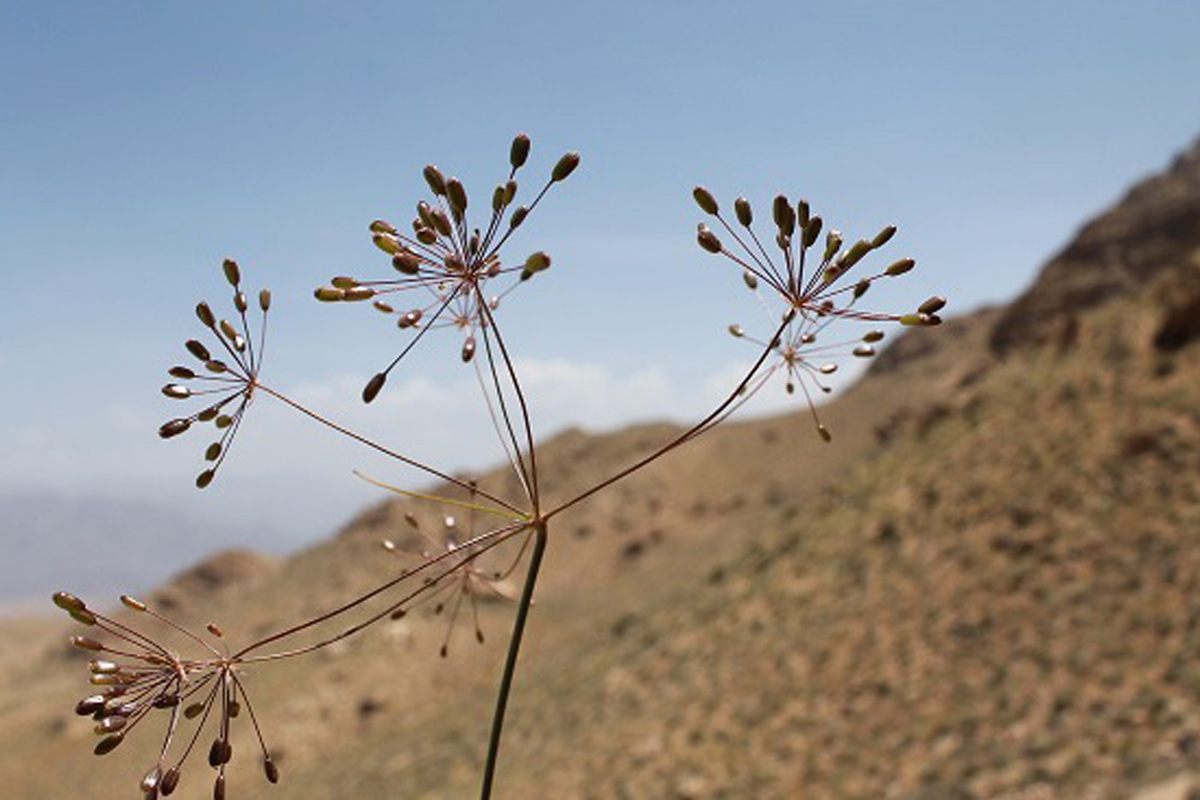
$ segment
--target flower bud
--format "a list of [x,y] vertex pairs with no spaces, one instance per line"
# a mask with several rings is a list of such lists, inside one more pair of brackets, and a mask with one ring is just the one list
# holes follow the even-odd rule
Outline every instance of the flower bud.
[[523,133],[519,133],[513,140],[510,150],[510,163],[514,171],[520,168],[526,163],[531,147],[531,141],[529,136]]
[[168,384],[162,387],[162,393],[166,396],[173,399],[185,399],[191,396],[191,391],[188,387],[177,384]]
[[215,471],[211,469],[204,471],[197,476],[195,483],[196,487],[200,489],[208,488],[215,476]]
[[523,205],[515,209],[510,219],[510,228],[515,229],[525,220],[529,212],[529,208]]
[[868,345],[860,345],[852,351],[853,355],[860,358],[868,358],[873,356],[877,353],[874,348]]
[[795,212],[786,196],[781,194],[775,198],[773,208],[773,218],[781,233],[790,237],[795,228],[796,218]]
[[381,220],[375,220],[369,225],[369,231],[375,234],[385,234],[394,236],[398,233],[397,229],[393,226],[385,221]]
[[751,290],[756,290],[758,286],[758,277],[748,270],[744,270],[742,274],[743,280],[747,287]]
[[460,181],[456,178],[451,178],[446,185],[447,195],[453,212],[458,220],[463,217],[467,208],[468,202],[464,187]]
[[325,302],[336,302],[341,301],[344,297],[344,291],[332,286],[318,287],[314,292],[314,296],[318,301]]
[[917,308],[919,313],[930,315],[935,314],[945,306],[947,301],[945,297],[937,296],[932,296]]
[[231,259],[225,259],[223,263],[223,270],[226,278],[229,284],[236,287],[240,284],[240,271],[236,262]]
[[211,359],[211,355],[206,347],[199,341],[192,339],[185,342],[186,349],[195,357],[200,361],[205,362]]
[[196,312],[197,316],[204,325],[210,328],[215,324],[215,316],[207,303],[201,302],[196,307]]
[[822,220],[820,216],[814,216],[809,219],[809,224],[803,228],[803,233],[802,244],[804,248],[810,247],[816,241],[820,234],[822,226]]
[[170,420],[162,425],[158,432],[161,439],[168,439],[183,433],[189,429],[191,423],[188,419],[179,418]]
[[272,296],[270,290],[263,288],[259,294],[259,305],[261,310],[265,313],[270,310]]
[[722,252],[722,247],[720,242],[716,235],[706,226],[702,224],[698,228],[698,234],[697,238],[700,246],[708,252],[716,254]]
[[395,236],[387,234],[375,234],[372,238],[375,245],[381,250],[389,254],[399,253],[403,246]]
[[895,225],[888,225],[881,230],[874,238],[871,242],[872,249],[881,247],[889,241],[894,235],[897,229]]
[[264,759],[263,765],[266,778],[270,784],[277,784],[279,780],[279,771],[277,766],[268,754]]
[[414,275],[418,274],[422,262],[420,257],[408,250],[404,250],[393,257],[392,262],[393,267],[398,271],[405,274]]
[[896,261],[886,269],[885,274],[889,276],[898,276],[906,273],[912,269],[915,265],[915,261],[911,258],[907,258]]
[[387,377],[386,373],[381,372],[372,377],[363,389],[362,396],[364,403],[371,403],[376,397],[385,384]]
[[735,324],[729,325],[727,330],[733,337],[738,338],[742,338],[744,335],[744,330],[741,325]]
[[848,269],[856,264],[871,250],[871,243],[865,240],[859,240],[845,253],[841,261],[844,268]]
[[452,227],[449,219],[445,213],[439,208],[431,210],[431,218],[435,230],[441,235],[447,237],[451,235]]
[[549,255],[542,251],[538,251],[529,256],[524,265],[524,269],[530,273],[535,274],[549,268],[551,264],[551,259]]
[[753,216],[750,204],[744,197],[739,197],[735,202],[735,212],[739,223],[746,227],[751,225]]
[[862,341],[868,343],[873,343],[881,341],[885,335],[883,331],[875,330],[869,332],[862,337]]
[[838,230],[830,229],[826,236],[826,247],[823,257],[823,261],[827,262],[831,260],[841,247],[844,242]]
[[423,173],[424,177],[432,192],[436,195],[441,196],[446,194],[446,183],[442,174],[435,165],[430,164],[425,167]]

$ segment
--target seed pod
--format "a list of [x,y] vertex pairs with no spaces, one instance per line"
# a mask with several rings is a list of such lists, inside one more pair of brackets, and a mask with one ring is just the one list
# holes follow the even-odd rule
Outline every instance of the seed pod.
[[865,256],[871,249],[871,243],[865,240],[859,240],[846,252],[841,260],[843,268],[848,269],[853,266]]
[[219,442],[211,443],[206,450],[204,456],[205,460],[212,462],[217,460],[220,455],[222,448],[221,444]]
[[236,287],[240,284],[240,271],[236,262],[231,259],[225,259],[223,263],[223,270],[226,278],[230,285]]
[[513,141],[510,150],[510,163],[514,171],[524,165],[528,157],[531,147],[531,140],[526,134],[522,133],[516,136]]
[[895,225],[887,225],[877,234],[871,242],[872,249],[881,247],[889,241],[894,235],[897,229]]
[[946,298],[939,296],[932,296],[919,306],[918,311],[920,313],[931,315],[941,310],[946,304]]
[[818,424],[817,429],[818,433],[822,440],[828,443],[832,441],[832,436],[828,429],[822,424]]
[[363,389],[362,396],[364,403],[371,403],[376,397],[385,384],[387,377],[386,373],[381,372],[372,377]]
[[825,375],[829,375],[835,373],[837,370],[837,365],[833,363],[827,363],[822,365],[819,369],[820,372]]
[[227,763],[231,760],[232,754],[232,747],[230,742],[226,740],[218,739],[214,741],[209,754],[209,763],[214,768]]
[[115,715],[102,718],[94,729],[97,734],[106,734],[115,732],[120,730],[128,724],[128,720],[124,717]]
[[721,252],[722,248],[721,244],[717,236],[706,226],[702,224],[698,227],[697,240],[702,248],[711,253],[717,254]]
[[100,642],[87,637],[75,635],[70,637],[70,641],[72,645],[78,648],[91,651],[101,651],[105,650],[104,645]]
[[388,222],[381,220],[374,220],[369,227],[370,232],[377,234],[397,235],[397,229]]
[[843,240],[839,231],[830,228],[826,236],[826,246],[823,258],[824,263],[830,261],[842,246]]
[[807,229],[810,223],[810,208],[807,200],[799,200],[797,204],[797,223],[802,230]]
[[422,309],[415,309],[402,315],[401,316],[397,326],[403,329],[414,326],[419,322],[423,315]]
[[201,714],[204,710],[205,704],[200,702],[196,702],[186,707],[183,713],[186,719],[193,719]]
[[228,415],[221,414],[217,416],[214,422],[215,426],[219,429],[224,429],[230,427],[233,423],[233,418]]
[[162,425],[158,431],[160,438],[165,439],[172,438],[183,433],[189,429],[191,423],[188,419],[179,418],[170,420]]
[[180,775],[180,771],[178,767],[170,767],[163,775],[158,787],[161,795],[167,796],[173,793],[179,782]]
[[701,186],[696,186],[693,191],[693,196],[697,203],[704,212],[711,215],[717,215],[719,211],[719,207],[716,200],[708,190]]
[[781,233],[787,236],[791,236],[795,228],[796,218],[796,214],[786,196],[781,194],[775,198],[773,206],[773,218]]
[[562,156],[555,166],[552,172],[551,180],[555,182],[559,182],[564,180],[576,169],[580,162],[581,158],[579,153],[572,151]]
[[510,219],[510,228],[515,229],[525,220],[529,212],[529,208],[523,205],[515,209]]
[[889,276],[898,276],[908,272],[915,266],[915,261],[910,258],[905,258],[897,261],[887,268],[885,274]]
[[248,308],[248,303],[244,294],[240,291],[235,293],[234,298],[234,305],[239,313],[245,313]]
[[202,489],[207,488],[211,483],[215,475],[215,471],[211,469],[208,469],[199,474],[196,479],[195,484],[197,488]]
[[433,245],[437,240],[437,233],[431,228],[422,228],[416,232],[417,241],[425,245]]
[[197,340],[192,339],[185,342],[185,346],[188,351],[199,360],[203,362],[211,359],[211,355],[206,347],[202,343]]
[[405,274],[414,275],[418,274],[422,262],[421,258],[411,251],[406,250],[399,253],[393,257],[392,262],[393,267],[398,271]]
[[871,281],[867,279],[862,279],[855,284],[853,295],[854,299],[861,298],[869,289],[871,285]]
[[447,195],[450,203],[451,209],[457,219],[462,219],[465,213],[468,203],[467,197],[462,183],[456,178],[451,178],[446,185]]
[[348,302],[358,302],[371,299],[376,295],[374,288],[358,286],[353,288],[344,290],[344,300]]
[[215,324],[215,316],[209,306],[205,302],[200,302],[196,307],[196,315],[204,325],[210,328]]
[[264,759],[263,765],[266,778],[270,784],[277,784],[279,780],[279,771],[277,766],[268,754]]
[[929,318],[928,315],[917,313],[915,314],[902,315],[898,320],[901,325],[908,326],[921,326],[926,325]]
[[116,674],[120,668],[117,664],[111,661],[94,659],[89,662],[88,667],[90,672],[94,674]]
[[156,696],[151,704],[155,709],[163,709],[175,707],[179,704],[180,700],[178,695],[172,694]]
[[337,302],[342,300],[344,296],[344,290],[331,286],[325,286],[314,289],[314,297],[321,302]]
[[731,335],[736,338],[742,338],[744,335],[744,329],[738,324],[730,324],[727,329],[730,334]]
[[359,282],[354,278],[346,276],[336,276],[331,281],[332,286],[342,289],[346,289],[355,287],[359,285]]
[[389,314],[394,313],[394,309],[391,305],[379,300],[375,300],[372,305],[377,310],[384,314]]
[[507,206],[514,200],[518,189],[518,183],[514,180],[508,180],[504,186],[503,205]]
[[228,712],[231,719],[236,718],[240,715],[240,704],[235,700],[231,700],[229,704]]
[[551,259],[549,255],[541,250],[530,255],[527,259],[524,265],[524,269],[531,274],[535,274],[548,269],[551,264]]
[[854,356],[861,358],[868,358],[873,356],[877,353],[874,348],[868,345],[860,345],[852,351]]
[[218,773],[214,782],[213,799],[216,800],[225,800],[226,796],[225,786],[226,782],[224,773]]
[[402,248],[400,241],[394,236],[383,234],[376,234],[371,241],[381,250],[387,253],[392,254],[399,252]]
[[149,793],[156,791],[159,785],[162,775],[161,769],[157,766],[144,776],[140,784],[141,791]]
[[105,755],[113,751],[116,747],[122,743],[123,739],[123,735],[117,734],[105,738],[98,742],[94,749],[94,754],[100,756]]
[[744,270],[742,274],[743,280],[749,289],[756,290],[758,286],[758,277],[748,270]]
[[228,371],[228,367],[221,360],[213,360],[206,363],[205,366],[208,371],[215,373],[224,373]]
[[72,619],[81,624],[89,626],[93,626],[97,624],[97,620],[95,616],[90,610],[83,609],[73,610],[68,612]]
[[196,378],[196,373],[192,370],[186,367],[180,366],[176,366],[168,369],[168,374],[173,377],[185,380]]
[[106,698],[102,695],[93,695],[79,701],[75,708],[75,713],[80,716],[90,716],[104,708]]
[[810,247],[816,241],[820,234],[822,226],[822,220],[820,216],[814,216],[809,219],[809,224],[803,228],[803,233],[802,244],[804,248]]
[[446,191],[446,185],[444,177],[438,168],[434,165],[430,164],[424,168],[423,173],[425,179],[431,190],[435,195],[440,196],[445,195]]
[[500,186],[496,186],[493,192],[492,199],[492,209],[494,213],[499,213],[504,205],[504,198],[505,194],[504,187]]
[[259,305],[261,310],[265,313],[270,309],[272,296],[270,290],[263,288],[265,289],[260,290],[259,297]]
[[214,636],[219,638],[223,638],[223,631],[217,624],[213,622],[209,622],[206,626],[207,631]]
[[751,207],[748,201],[743,197],[739,197],[735,202],[735,212],[739,223],[746,227],[751,225],[753,216]]
[[881,341],[885,335],[883,331],[875,330],[869,332],[862,337],[862,341],[869,343],[873,343]]
[[450,221],[445,212],[438,208],[431,211],[431,217],[435,230],[441,235],[447,237],[451,235],[452,228]]
[[188,387],[177,384],[168,384],[163,386],[161,391],[166,397],[174,399],[185,399],[191,396],[191,391]]
[[473,359],[476,349],[476,342],[474,337],[467,337],[463,344],[461,352],[461,358],[464,363],[468,363]]
[[450,273],[462,273],[466,270],[464,259],[457,253],[448,253],[443,259],[443,264]]

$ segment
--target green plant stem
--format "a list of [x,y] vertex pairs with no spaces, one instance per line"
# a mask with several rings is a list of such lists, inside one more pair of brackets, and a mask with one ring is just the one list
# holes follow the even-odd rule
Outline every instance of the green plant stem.
[[544,520],[534,524],[535,541],[509,644],[504,670],[497,696],[481,790],[481,800],[490,800],[501,739],[505,713],[527,617],[547,540],[547,525]]

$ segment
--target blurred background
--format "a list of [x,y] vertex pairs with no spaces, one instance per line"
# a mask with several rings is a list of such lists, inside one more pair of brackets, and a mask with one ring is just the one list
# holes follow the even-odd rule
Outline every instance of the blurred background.
[[[6,653],[14,669],[76,671],[12,704],[26,747],[60,748],[70,775],[91,774],[90,735],[68,712],[83,675],[42,616],[58,587],[98,597],[153,590],[184,615],[217,609],[249,631],[332,602],[388,570],[374,547],[409,508],[352,476],[352,469],[418,489],[428,482],[321,429],[266,396],[255,401],[233,454],[209,489],[194,489],[206,439],[159,440],[157,426],[181,411],[158,391],[199,330],[195,302],[228,308],[221,259],[237,258],[247,286],[275,293],[262,380],[334,419],[443,469],[484,475],[503,459],[451,335],[416,352],[370,408],[358,394],[409,338],[364,305],[318,305],[311,291],[334,275],[386,278],[392,270],[366,231],[373,218],[408,226],[430,162],[463,179],[475,210],[507,174],[508,142],[520,131],[533,138],[526,193],[571,149],[584,157],[505,248],[509,264],[546,249],[554,268],[506,299],[498,312],[533,403],[536,426],[566,488],[608,473],[715,404],[756,354],[724,328],[762,319],[736,268],[696,247],[693,185],[706,185],[726,208],[744,194],[763,218],[775,193],[804,198],[849,240],[899,225],[878,266],[912,255],[916,271],[872,290],[870,307],[906,312],[934,293],[950,297],[947,328],[908,335],[822,413],[836,440],[823,446],[797,398],[769,386],[731,427],[580,511],[565,527],[533,635],[527,718],[515,717],[511,796],[1126,796],[1166,780],[1186,791],[1200,736],[1193,556],[1197,517],[1195,290],[1200,227],[1199,7],[1154,1],[979,4],[501,4],[287,3],[175,5],[8,4],[0,8],[0,266],[0,544],[13,567],[0,591],[8,631],[30,645]],[[288,697],[284,678],[263,681],[298,724],[283,745],[297,771],[284,796],[461,796],[473,792],[484,734],[472,712],[444,720],[439,692],[485,709],[510,608],[485,607],[489,641],[472,657],[467,636],[453,665],[435,657],[444,624],[416,621],[313,669],[356,695]],[[23,757],[0,767],[30,798],[48,790]],[[394,649],[414,652],[407,686],[390,687]],[[107,763],[100,781],[137,781],[140,765]]]

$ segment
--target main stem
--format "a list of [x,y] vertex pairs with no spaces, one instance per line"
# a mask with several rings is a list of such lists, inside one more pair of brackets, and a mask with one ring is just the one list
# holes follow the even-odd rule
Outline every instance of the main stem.
[[482,800],[490,800],[501,739],[505,713],[527,617],[547,540],[547,523],[542,520],[534,524],[534,545],[510,640],[503,674],[498,693],[492,723],[490,738],[481,791]]

